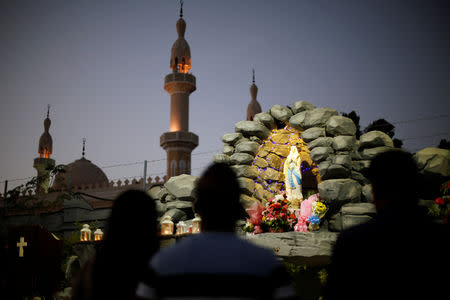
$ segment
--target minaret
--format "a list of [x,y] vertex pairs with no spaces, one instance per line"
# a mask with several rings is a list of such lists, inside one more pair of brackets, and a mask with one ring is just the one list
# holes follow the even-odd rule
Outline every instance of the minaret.
[[262,111],[261,107],[259,103],[256,99],[258,89],[255,83],[255,72],[253,68],[252,84],[250,87],[250,91],[251,99],[249,105],[248,103],[247,112],[247,120],[252,121],[254,117],[257,113],[261,113]]
[[48,193],[49,183],[49,176],[50,172],[49,168],[55,166],[55,161],[50,158],[52,153],[52,145],[53,143],[51,135],[49,133],[49,129],[51,124],[51,120],[49,118],[49,112],[50,106],[48,104],[47,117],[44,121],[44,132],[41,136],[39,140],[39,145],[38,149],[39,157],[34,159],[34,163],[33,167],[37,170],[38,181],[36,193]]
[[189,131],[189,95],[196,90],[196,79],[193,75],[188,73],[191,67],[191,61],[190,48],[184,37],[186,26],[184,19],[183,21],[182,0],[181,2],[180,17],[176,24],[176,28],[178,33],[178,38],[174,43],[171,50],[170,67],[173,71],[165,77],[164,88],[170,95],[171,102],[170,107],[170,131],[161,135],[160,140],[160,145],[167,153],[167,176],[168,178],[182,174],[191,174],[191,151],[198,146],[198,136]]

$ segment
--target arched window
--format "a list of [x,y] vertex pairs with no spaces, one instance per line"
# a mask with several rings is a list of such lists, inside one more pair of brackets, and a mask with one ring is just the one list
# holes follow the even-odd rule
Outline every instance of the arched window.
[[186,167],[186,162],[184,160],[180,160],[179,163],[179,168],[180,174],[185,174],[187,173],[186,170],[187,172]]
[[170,173],[171,176],[175,176],[177,175],[176,170],[177,166],[177,162],[174,160],[172,160],[170,164],[170,171],[171,175]]

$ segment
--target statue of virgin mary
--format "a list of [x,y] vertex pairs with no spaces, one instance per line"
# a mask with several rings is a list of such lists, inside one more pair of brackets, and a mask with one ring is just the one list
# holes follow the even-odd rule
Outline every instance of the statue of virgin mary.
[[297,147],[291,146],[290,152],[286,159],[284,163],[284,170],[285,184],[287,197],[291,202],[291,206],[294,208],[299,208],[300,204],[303,199],[302,190],[302,178],[300,169],[301,163],[301,158],[298,152]]

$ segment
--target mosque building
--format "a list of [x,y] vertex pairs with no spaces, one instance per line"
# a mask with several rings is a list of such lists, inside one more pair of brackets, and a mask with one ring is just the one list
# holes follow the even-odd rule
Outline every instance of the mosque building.
[[[170,177],[191,173],[191,153],[199,145],[199,136],[189,130],[189,95],[196,90],[196,77],[190,73],[191,67],[191,55],[189,45],[185,38],[186,24],[181,6],[180,16],[176,24],[178,36],[171,49],[170,64],[171,73],[165,76],[164,89],[170,94],[170,126],[169,131],[162,134],[160,138],[160,144],[167,154],[167,176],[161,177],[116,181],[109,180],[106,174],[94,163],[86,158],[85,138],[80,158],[64,166],[64,171],[56,174],[50,183],[51,171],[56,165],[55,160],[51,158],[53,153],[53,141],[50,131],[51,122],[49,106],[44,123],[44,131],[39,139],[38,150],[39,157],[35,158],[33,166],[37,172],[37,187],[35,191],[21,194],[19,200],[32,199],[40,201],[45,204],[33,210],[33,216],[30,216],[30,209],[20,204],[13,209],[8,209],[6,213],[6,226],[12,226],[30,223],[43,224],[50,232],[69,233],[77,229],[74,223],[79,222],[85,223],[97,221],[99,226],[103,227],[104,223],[108,217],[113,201],[119,194],[128,189],[144,189],[149,190],[152,186],[164,184]],[[251,100],[247,109],[247,120],[253,120],[254,115],[261,112],[261,107],[256,98],[258,89],[255,83],[255,76],[253,70],[253,80],[250,89]],[[0,193],[0,205],[4,205],[4,199]],[[71,198],[68,202],[67,196]],[[75,192],[77,196],[73,198]]]

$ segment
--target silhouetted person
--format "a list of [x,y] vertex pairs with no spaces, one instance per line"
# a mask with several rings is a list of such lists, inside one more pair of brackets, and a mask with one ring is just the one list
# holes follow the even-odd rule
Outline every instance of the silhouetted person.
[[73,288],[73,300],[84,299],[134,299],[137,285],[147,272],[147,262],[159,248],[159,240],[157,234],[157,214],[154,200],[143,191],[130,190],[121,194],[114,202],[111,213],[107,223],[103,244],[93,260],[87,262],[79,274]]
[[[417,168],[411,154],[401,151],[390,151],[378,155],[371,162],[367,175],[372,184],[373,194],[378,216],[369,222],[347,229],[340,234],[334,248],[325,294],[325,299],[442,299],[442,291],[448,290],[443,280],[448,278],[448,228],[433,222],[427,215],[425,210],[418,206],[418,192],[420,185]],[[444,271],[446,275],[441,275],[439,271]]]
[[235,223],[239,218],[242,208],[239,201],[240,195],[240,188],[235,174],[228,166],[221,164],[213,164],[204,173],[199,180],[197,186],[197,199],[195,203],[195,209],[202,218],[202,232],[185,238],[174,245],[163,249],[152,258],[149,268],[155,271],[157,279],[150,277],[138,286],[137,295],[142,298],[149,299],[155,298],[162,299],[166,298],[193,299],[200,298],[209,299],[213,298],[240,299],[244,298],[251,299],[281,299],[295,296],[295,291],[291,285],[290,278],[283,266],[271,250],[262,248],[240,238],[235,233]]

